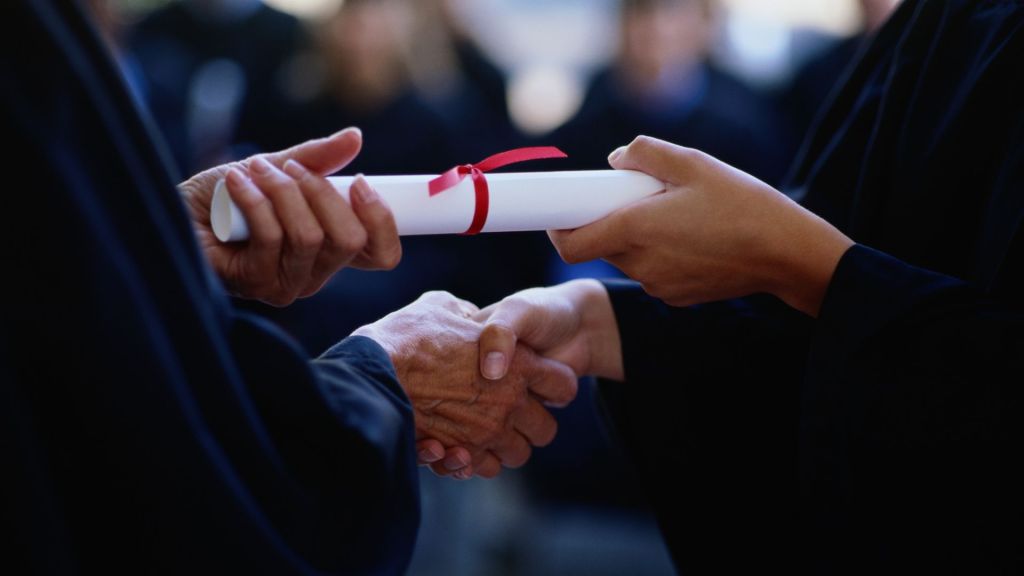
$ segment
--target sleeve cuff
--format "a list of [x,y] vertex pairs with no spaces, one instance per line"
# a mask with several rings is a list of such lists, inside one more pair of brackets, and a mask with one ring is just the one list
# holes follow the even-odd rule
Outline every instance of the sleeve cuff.
[[850,248],[840,260],[824,299],[817,323],[817,334],[819,342],[825,341],[831,349],[850,350],[877,333],[890,322],[912,315],[919,305],[949,293],[966,289],[966,284],[961,281],[913,266],[879,251],[858,244]]
[[665,346],[667,335],[659,327],[666,327],[672,311],[662,302],[646,294],[638,283],[625,280],[602,280],[608,292],[619,330],[622,347],[623,368],[626,381],[637,383],[664,376],[665,356],[666,351],[676,346]]

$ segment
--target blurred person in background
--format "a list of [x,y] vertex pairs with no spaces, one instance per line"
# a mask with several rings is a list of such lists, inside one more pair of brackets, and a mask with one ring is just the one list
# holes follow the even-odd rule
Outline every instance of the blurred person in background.
[[413,32],[412,49],[409,54],[411,74],[418,90],[449,125],[455,137],[453,144],[459,158],[480,159],[496,152],[512,147],[520,137],[511,122],[507,98],[507,84],[505,74],[483,51],[464,23],[453,0],[424,0],[413,2],[416,24]]
[[298,102],[291,84],[294,61],[308,45],[307,34],[298,19],[267,6],[260,0],[176,0],[147,16],[133,28],[128,38],[127,49],[137,61],[148,87],[147,104],[158,125],[168,136],[175,137],[185,128],[188,152],[179,152],[179,170],[186,173],[261,151],[280,149],[300,139],[293,127]]
[[783,91],[781,105],[791,123],[791,131],[799,141],[809,129],[816,115],[824,106],[829,95],[839,87],[844,73],[853,62],[858,52],[868,44],[872,36],[886,21],[899,4],[900,0],[858,0],[861,11],[861,30],[856,34],[848,38],[836,41],[801,67],[796,74],[787,89]]
[[607,151],[639,134],[646,134],[705,150],[761,178],[775,182],[780,178],[791,159],[782,155],[777,144],[783,124],[779,123],[767,99],[708,61],[708,54],[716,35],[715,0],[623,0],[621,4],[621,33],[619,53],[612,66],[598,72],[592,81],[578,114],[550,137],[550,141],[562,147],[571,157],[574,168],[599,169],[606,165]]
[[321,82],[319,89],[292,120],[307,138],[322,132],[325,126],[359,125],[365,136],[365,147],[359,159],[349,169],[370,174],[404,173],[413,174],[440,173],[455,164],[456,158],[452,151],[452,139],[443,121],[426,103],[412,83],[407,55],[412,49],[412,33],[416,25],[410,0],[346,0],[331,16],[320,22],[313,23]]

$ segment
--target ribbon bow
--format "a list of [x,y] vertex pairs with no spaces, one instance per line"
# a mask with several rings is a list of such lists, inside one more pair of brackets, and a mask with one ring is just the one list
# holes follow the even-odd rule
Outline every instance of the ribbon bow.
[[430,181],[428,187],[431,198],[459,184],[468,176],[472,178],[475,192],[475,207],[473,219],[464,235],[474,235],[480,233],[486,224],[489,211],[489,187],[484,173],[512,164],[532,160],[558,158],[564,158],[568,156],[556,147],[529,147],[515,149],[493,155],[478,163],[457,166]]

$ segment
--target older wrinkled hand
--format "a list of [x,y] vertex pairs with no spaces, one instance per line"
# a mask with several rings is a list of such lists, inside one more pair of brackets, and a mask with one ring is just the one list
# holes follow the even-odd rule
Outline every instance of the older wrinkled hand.
[[441,475],[455,472],[457,478],[467,478],[473,473],[487,477],[497,476],[502,466],[517,467],[528,461],[534,446],[544,446],[554,438],[558,426],[544,404],[565,405],[576,396],[577,382],[574,372],[563,364],[540,356],[524,346],[516,347],[511,356],[507,372],[502,379],[488,380],[479,375],[479,341],[484,326],[472,317],[480,311],[474,305],[443,292],[430,292],[409,306],[353,333],[376,340],[388,353],[393,362],[400,382],[412,402],[421,452],[432,447],[457,448],[454,460],[457,464],[435,461],[432,468]]
[[[358,178],[352,187],[350,206],[324,177],[346,166],[359,152],[363,140],[358,129],[347,129],[326,138],[310,141],[281,152],[256,156],[246,160],[212,168],[179,185],[202,250],[213,268],[231,292],[239,296],[282,306],[317,292],[330,277],[346,266],[368,269],[392,269],[401,259],[401,247],[391,211],[364,179]],[[220,179],[225,179],[229,195],[249,222],[251,237],[247,242],[225,244],[216,240],[210,225],[210,209],[214,188]]]

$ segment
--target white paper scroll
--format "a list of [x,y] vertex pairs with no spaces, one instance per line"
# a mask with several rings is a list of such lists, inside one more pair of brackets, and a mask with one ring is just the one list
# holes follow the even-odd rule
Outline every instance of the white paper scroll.
[[[599,220],[617,209],[643,198],[664,191],[663,183],[645,174],[633,171],[604,170],[527,173],[495,173],[486,175],[490,193],[489,213],[483,232],[533,231],[574,229]],[[435,175],[416,176],[366,176],[367,180],[392,209],[400,235],[452,234],[465,232],[472,221],[476,200],[472,179],[467,177],[458,185],[432,197],[428,193],[428,183]],[[223,242],[240,241],[248,238],[249,232],[243,216],[230,199],[223,180],[216,187],[211,208],[211,223],[216,237]],[[329,179],[347,201],[353,177],[334,177]]]

